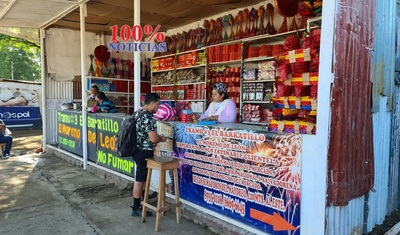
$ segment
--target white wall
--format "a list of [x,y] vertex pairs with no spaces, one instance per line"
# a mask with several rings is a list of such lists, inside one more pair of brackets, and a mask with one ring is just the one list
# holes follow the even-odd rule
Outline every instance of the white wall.
[[[81,75],[80,35],[80,31],[76,30],[54,28],[46,30],[46,38],[45,42],[46,44],[47,68],[51,78],[58,80],[72,80],[74,76]],[[100,45],[107,45],[110,38],[110,36],[105,36],[103,41],[101,36],[94,33],[86,32],[86,66],[88,71],[90,67],[90,60],[89,55],[94,53],[95,48]],[[126,52],[122,53],[111,52],[111,57],[118,58],[126,60],[129,59],[133,61],[133,52],[131,53]],[[143,53],[142,59],[150,57],[150,54]],[[93,61],[93,65],[95,69],[95,65]]]
[[[52,78],[56,80],[72,80],[77,75],[81,75],[80,36],[80,32],[72,30],[66,29],[51,28],[46,31],[45,45],[46,51],[47,69]],[[93,54],[96,46],[100,45],[99,37],[93,33],[86,33],[86,49],[87,59],[86,64],[89,71],[90,61],[89,54]]]

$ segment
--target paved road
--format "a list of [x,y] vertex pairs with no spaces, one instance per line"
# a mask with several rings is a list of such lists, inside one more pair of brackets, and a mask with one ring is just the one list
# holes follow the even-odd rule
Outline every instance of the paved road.
[[29,154],[20,156],[14,156],[7,160],[0,160],[0,234],[5,235],[33,234],[37,235],[70,234],[137,234],[143,235],[152,234],[183,234],[198,235],[213,234],[212,232],[184,218],[181,224],[176,224],[174,212],[168,212],[166,216],[161,218],[161,229],[158,233],[154,231],[155,220],[154,216],[148,218],[146,223],[141,223],[139,218],[130,216],[130,205],[132,201],[129,190],[120,189],[106,181],[77,167],[70,165],[59,158],[48,154]]

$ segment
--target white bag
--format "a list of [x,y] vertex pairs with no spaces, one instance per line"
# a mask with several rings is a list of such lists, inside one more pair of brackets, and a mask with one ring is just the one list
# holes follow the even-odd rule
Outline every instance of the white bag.
[[11,136],[12,134],[12,132],[7,128],[6,127],[4,135],[7,136]]

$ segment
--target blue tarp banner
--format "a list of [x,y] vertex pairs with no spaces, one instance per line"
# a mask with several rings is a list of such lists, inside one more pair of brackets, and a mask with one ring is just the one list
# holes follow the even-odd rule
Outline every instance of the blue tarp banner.
[[41,116],[39,107],[18,106],[15,106],[11,107],[0,107],[0,117],[9,128],[29,128],[40,129],[42,126]]

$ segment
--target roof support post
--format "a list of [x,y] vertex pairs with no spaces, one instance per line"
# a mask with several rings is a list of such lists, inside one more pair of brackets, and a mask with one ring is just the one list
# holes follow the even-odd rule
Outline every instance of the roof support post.
[[86,41],[85,34],[85,28],[86,6],[86,2],[80,2],[80,27],[81,61],[81,66],[82,100],[82,136],[83,158],[83,168],[85,171],[87,167],[88,157],[88,151],[87,145],[88,141],[87,132],[87,96],[86,91],[87,87],[86,70],[86,49],[85,45]]
[[45,58],[45,30],[44,28],[40,28],[40,40],[41,60],[41,77],[42,83],[41,81],[42,86],[41,95],[41,103],[42,109],[41,107],[42,129],[42,149],[44,153],[46,151],[47,137],[47,125],[46,127],[47,120],[46,99],[46,77],[47,71],[46,73]]
[[[141,94],[141,83],[140,62],[141,56],[140,51],[136,50],[134,50],[133,60],[134,64],[134,109],[135,111],[139,109],[140,108]],[[134,26],[136,25],[140,25],[140,1],[136,0],[133,0],[134,4]],[[134,43],[140,43],[140,41],[134,41]]]

